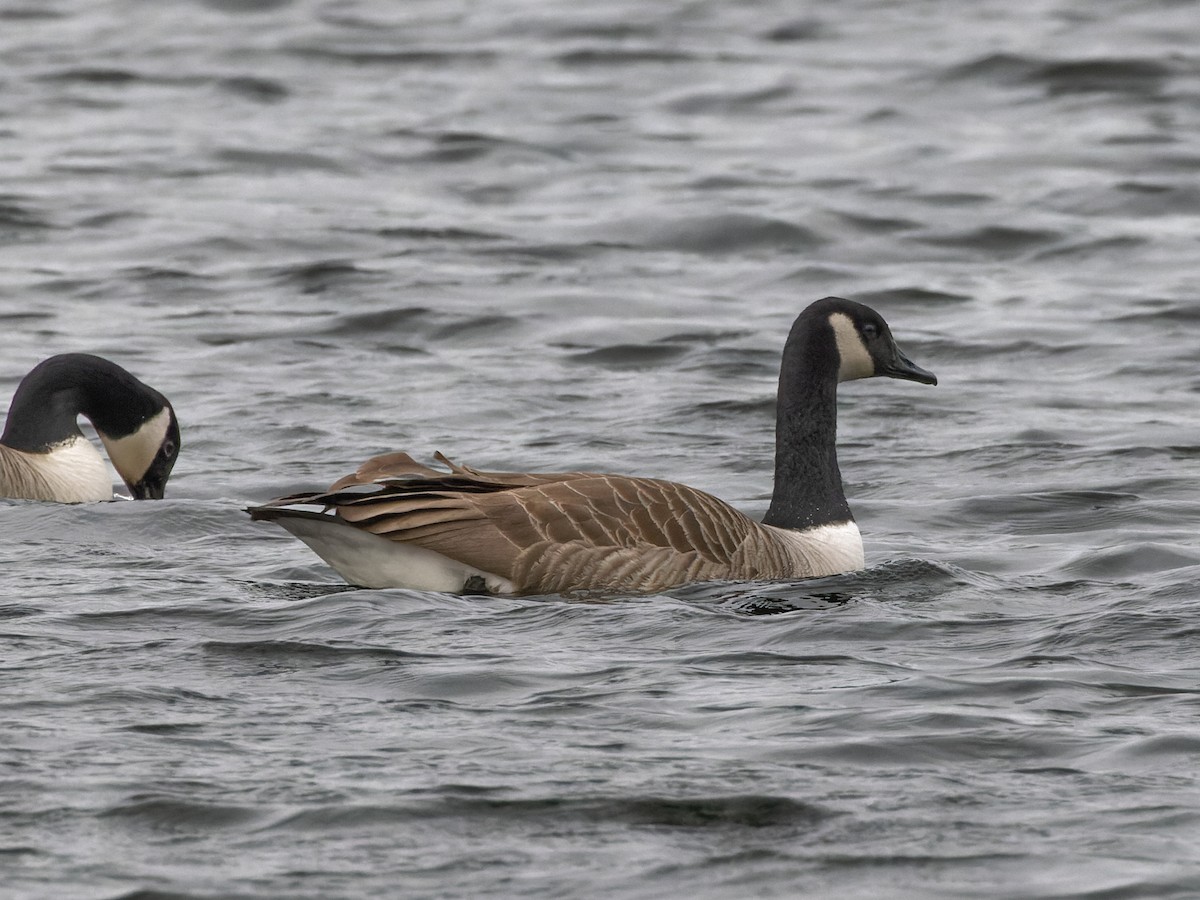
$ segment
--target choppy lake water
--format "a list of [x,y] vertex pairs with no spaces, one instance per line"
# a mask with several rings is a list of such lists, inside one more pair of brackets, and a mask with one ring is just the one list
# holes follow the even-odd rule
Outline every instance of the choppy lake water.
[[[11,2],[0,5],[0,404],[40,358],[72,349],[110,356],[170,396],[184,425],[184,448],[165,502],[77,507],[0,503],[0,896],[19,898],[693,897],[1192,897],[1200,895],[1200,541],[1200,18],[1190,2],[605,2]],[[863,381],[841,390],[841,464],[869,555],[865,572],[801,583],[697,586],[646,599],[462,598],[402,591],[352,591],[282,530],[248,522],[242,506],[331,481],[378,451],[442,452],[481,468],[599,469],[682,479],[760,514],[770,493],[774,381],[786,328],[804,304],[833,293],[880,308],[911,358],[940,375],[939,387]]]

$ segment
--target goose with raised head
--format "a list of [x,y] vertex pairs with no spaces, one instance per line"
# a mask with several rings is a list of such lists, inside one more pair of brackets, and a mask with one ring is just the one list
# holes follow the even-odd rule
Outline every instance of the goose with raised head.
[[885,321],[873,308],[832,296],[811,304],[795,320],[784,348],[778,391],[774,495],[762,523],[756,521],[709,494],[676,482],[609,474],[481,472],[436,455],[449,471],[428,468],[401,452],[375,457],[324,491],[288,496],[248,510],[253,519],[276,522],[306,544],[352,584],[373,588],[398,587],[449,592],[532,594],[584,592],[652,592],[692,582],[815,577],[857,570],[865,564],[862,540],[845,497],[836,454],[836,393],[839,382],[878,375],[936,385],[936,376],[910,361],[898,348]]
[[0,443],[0,497],[68,503],[114,500],[113,485],[103,456],[79,428],[78,417],[82,415],[91,422],[119,476],[135,499],[161,499],[180,448],[180,431],[173,409],[165,397],[116,364],[101,357],[77,352],[53,356],[38,364],[19,384],[12,399]]

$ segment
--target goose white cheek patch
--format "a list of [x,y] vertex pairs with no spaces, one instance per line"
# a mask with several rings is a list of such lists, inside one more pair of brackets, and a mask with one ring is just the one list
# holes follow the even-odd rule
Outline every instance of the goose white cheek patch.
[[840,360],[838,382],[870,377],[875,374],[875,365],[855,326],[848,316],[841,312],[830,315],[829,320],[834,331],[837,349]]
[[142,478],[154,460],[170,426],[170,410],[164,407],[160,412],[145,421],[137,431],[122,438],[111,438],[100,432],[100,436],[113,465],[124,480],[135,483]]

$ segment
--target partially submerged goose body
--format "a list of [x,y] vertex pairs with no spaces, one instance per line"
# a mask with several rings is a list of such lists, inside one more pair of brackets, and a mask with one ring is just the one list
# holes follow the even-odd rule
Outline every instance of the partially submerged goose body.
[[113,486],[103,456],[83,434],[76,421],[81,414],[92,423],[115,469],[135,499],[161,499],[180,448],[180,432],[174,412],[166,398],[108,359],[86,354],[73,353],[54,356],[37,365],[20,383],[12,399],[0,445],[0,497],[68,503],[113,500]]
[[770,507],[761,524],[707,493],[674,482],[609,474],[480,472],[437,455],[450,471],[428,468],[401,452],[375,457],[325,491],[288,496],[248,510],[253,519],[276,522],[305,543],[350,583],[371,588],[399,587],[450,592],[530,594],[585,592],[653,592],[696,581],[810,578],[852,571],[865,565],[862,541],[845,497],[836,455],[836,390],[838,382],[879,375],[936,385],[936,377],[902,355],[882,317],[868,306],[837,297],[814,302],[795,321],[784,349],[778,392],[775,485]]

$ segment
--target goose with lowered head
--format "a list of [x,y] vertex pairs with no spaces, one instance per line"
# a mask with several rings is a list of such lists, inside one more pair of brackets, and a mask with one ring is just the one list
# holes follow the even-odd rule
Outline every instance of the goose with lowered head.
[[795,319],[784,348],[778,389],[775,476],[773,498],[762,522],[755,521],[712,495],[676,482],[611,474],[483,472],[437,457],[449,471],[426,467],[402,452],[375,457],[324,491],[287,496],[248,510],[253,519],[276,522],[306,544],[353,585],[374,588],[397,587],[450,592],[525,594],[588,592],[653,592],[691,582],[815,577],[857,570],[865,564],[862,540],[845,497],[836,454],[836,391],[841,381],[879,376],[936,384],[936,376],[910,361],[897,347],[886,321],[869,306],[832,296],[811,304]]
[[180,448],[180,431],[173,409],[165,397],[116,364],[99,356],[70,352],[45,359],[25,376],[14,393],[0,441],[0,497],[68,503],[113,500],[113,485],[104,458],[78,427],[79,415],[90,420],[119,476],[135,499],[161,499]]

